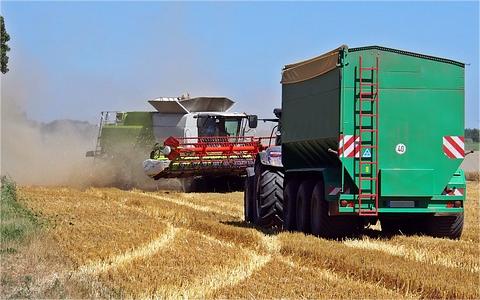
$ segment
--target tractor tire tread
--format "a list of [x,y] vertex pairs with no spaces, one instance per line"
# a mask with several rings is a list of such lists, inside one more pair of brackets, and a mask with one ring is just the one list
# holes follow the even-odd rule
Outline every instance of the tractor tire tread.
[[459,239],[461,235],[463,230],[464,220],[464,216],[463,212],[458,214],[445,216],[432,216],[428,219],[427,226],[427,234],[434,237],[454,239]]
[[259,184],[258,205],[258,214],[257,225],[268,227],[281,227],[283,223],[283,187],[284,175],[282,171],[270,168],[265,168],[260,173],[260,177],[258,180]]

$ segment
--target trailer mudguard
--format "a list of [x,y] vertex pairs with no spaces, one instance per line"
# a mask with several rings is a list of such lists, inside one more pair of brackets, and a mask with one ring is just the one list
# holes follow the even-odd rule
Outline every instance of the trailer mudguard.
[[281,146],[272,146],[263,151],[258,154],[258,160],[262,165],[266,166],[270,166],[279,168],[283,168],[282,159],[282,150]]
[[323,177],[325,186],[325,199],[328,201],[338,201],[341,194],[346,192],[350,192],[350,188],[345,188],[345,191],[342,191],[341,178],[340,168],[326,168],[321,172]]

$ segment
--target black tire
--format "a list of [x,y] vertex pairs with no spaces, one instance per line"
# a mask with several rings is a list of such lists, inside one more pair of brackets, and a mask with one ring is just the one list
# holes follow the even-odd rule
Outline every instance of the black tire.
[[189,193],[194,192],[194,178],[180,178],[181,187],[183,192],[185,193]]
[[299,231],[306,233],[310,233],[311,199],[312,194],[315,183],[315,179],[307,179],[303,180],[299,187],[296,199],[296,226]]
[[298,190],[300,184],[300,180],[293,178],[289,178],[285,181],[284,194],[284,230],[294,231],[297,229],[296,218],[296,201]]
[[324,185],[323,180],[320,180],[315,186],[313,190],[311,204],[311,230],[314,235],[325,238],[341,238],[357,235],[360,227],[359,217],[354,216],[329,216],[329,203],[325,200]]
[[429,218],[424,215],[413,216],[407,215],[401,215],[399,216],[389,216],[381,217],[380,220],[382,231],[385,235],[394,235],[398,234],[407,235],[420,235],[425,234],[425,226],[426,228],[425,218]]
[[202,177],[193,177],[191,178],[182,178],[181,181],[182,187],[182,191],[186,193],[190,193],[207,192],[208,190],[208,186],[207,179],[206,179]]
[[255,215],[255,223],[260,226],[265,227],[281,227],[283,223],[283,188],[284,174],[281,170],[262,166],[258,166],[260,175],[258,176],[255,189],[256,189],[257,194],[254,201],[255,205],[253,210]]
[[246,222],[253,222],[254,220],[253,210],[254,188],[254,182],[255,176],[245,177],[244,201],[244,217]]
[[385,217],[380,219],[381,229],[382,233],[386,235],[393,235],[397,234],[402,233],[404,232],[401,220],[397,218],[389,218]]
[[463,230],[464,220],[464,215],[463,213],[464,212],[452,215],[448,215],[430,216],[427,220],[426,233],[431,236],[440,238],[459,239],[461,236]]

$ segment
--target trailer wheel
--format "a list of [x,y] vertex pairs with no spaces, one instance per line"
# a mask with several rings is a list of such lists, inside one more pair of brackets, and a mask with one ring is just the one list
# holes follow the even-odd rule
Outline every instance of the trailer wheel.
[[464,215],[463,213],[464,212],[452,215],[448,215],[432,216],[427,219],[427,224],[426,228],[427,230],[427,234],[434,237],[454,239],[459,239],[461,235],[463,230],[464,220]]
[[253,210],[255,214],[255,223],[260,226],[265,227],[281,227],[283,222],[283,187],[284,175],[282,171],[274,168],[266,168],[263,166],[258,166],[260,175],[255,188],[257,192],[255,199],[255,207]]
[[415,216],[401,215],[399,216],[388,216],[380,218],[381,229],[383,234],[390,235],[400,234],[407,235],[420,235],[425,233],[425,216],[423,215]]
[[296,226],[299,231],[306,233],[310,233],[311,199],[313,190],[315,183],[315,179],[307,179],[302,182],[298,190],[296,201]]
[[386,235],[394,235],[400,233],[404,233],[401,222],[403,222],[399,219],[393,218],[382,218],[380,219],[381,229],[382,233]]
[[246,222],[254,222],[253,211],[254,188],[254,181],[255,177],[254,176],[250,176],[245,178],[244,200],[244,217]]
[[291,231],[295,231],[297,229],[296,222],[296,202],[297,194],[300,182],[297,178],[290,178],[285,182],[284,193],[284,229]]
[[360,223],[358,217],[354,216],[329,216],[329,203],[325,200],[324,185],[323,180],[316,184],[312,194],[311,211],[311,228],[314,235],[325,238],[341,238],[357,234],[360,227]]

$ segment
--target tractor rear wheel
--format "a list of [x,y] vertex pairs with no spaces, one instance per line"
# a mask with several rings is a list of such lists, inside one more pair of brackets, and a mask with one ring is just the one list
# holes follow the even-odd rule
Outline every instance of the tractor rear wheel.
[[464,212],[452,215],[447,215],[431,216],[427,219],[426,232],[429,235],[434,237],[454,239],[459,239],[461,235],[463,230],[464,220],[464,215],[463,213]]
[[299,187],[296,199],[296,226],[299,231],[306,233],[310,233],[311,199],[313,190],[315,183],[315,179],[307,179],[303,180]]
[[253,208],[254,190],[254,181],[255,177],[253,176],[248,176],[250,177],[246,177],[245,181],[244,198],[244,213],[245,221],[248,222],[253,222],[254,220]]
[[296,222],[296,202],[297,194],[300,182],[297,178],[290,178],[285,181],[284,194],[284,230],[294,231],[297,229]]
[[324,185],[323,179],[316,184],[312,194],[311,211],[311,228],[314,235],[325,238],[340,238],[357,234],[360,227],[359,219],[355,216],[329,216],[329,203],[325,200]]
[[260,226],[265,227],[281,227],[283,222],[283,188],[284,174],[281,170],[273,168],[267,168],[263,166],[259,166],[259,175],[257,179],[256,190],[255,205],[254,209],[255,217],[255,223]]

